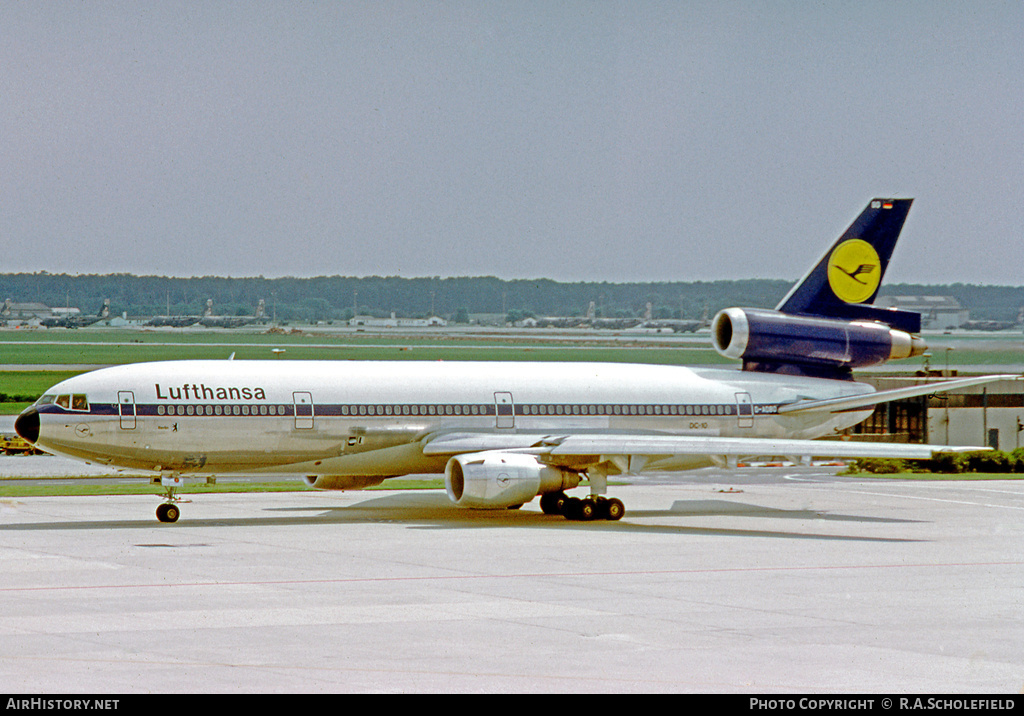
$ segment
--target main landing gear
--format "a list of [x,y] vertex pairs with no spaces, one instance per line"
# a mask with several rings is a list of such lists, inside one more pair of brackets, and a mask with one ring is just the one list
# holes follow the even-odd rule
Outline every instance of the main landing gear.
[[599,519],[615,521],[620,520],[625,514],[624,503],[616,498],[609,499],[598,495],[593,495],[583,498],[569,497],[563,491],[543,494],[540,499],[540,506],[544,514],[555,515],[562,515],[572,521],[591,521]]

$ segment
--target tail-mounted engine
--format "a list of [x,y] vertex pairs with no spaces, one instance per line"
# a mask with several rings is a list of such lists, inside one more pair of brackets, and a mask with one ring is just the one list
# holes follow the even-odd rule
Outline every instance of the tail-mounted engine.
[[578,486],[581,476],[577,473],[543,464],[530,454],[492,452],[488,451],[455,456],[448,461],[445,471],[445,485],[448,496],[457,506],[475,508],[506,508],[527,503],[539,494],[570,489]]
[[718,313],[712,322],[712,342],[717,351],[724,356],[742,359],[744,370],[825,375],[848,374],[850,370],[880,364],[892,359],[905,358],[922,354],[926,348],[925,342],[919,337],[874,321],[850,321],[830,318],[792,315],[772,310],[741,308],[729,308]]

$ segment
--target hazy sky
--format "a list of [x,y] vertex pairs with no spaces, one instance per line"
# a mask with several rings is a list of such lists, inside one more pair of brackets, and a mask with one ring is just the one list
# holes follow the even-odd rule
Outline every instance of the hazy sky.
[[597,1],[335,2],[32,2],[0,0],[0,271],[255,276],[361,275],[546,277],[569,281],[637,281],[799,277],[874,196],[910,196],[916,199],[886,280],[893,282],[1024,284],[1024,9],[1023,2],[781,2]]

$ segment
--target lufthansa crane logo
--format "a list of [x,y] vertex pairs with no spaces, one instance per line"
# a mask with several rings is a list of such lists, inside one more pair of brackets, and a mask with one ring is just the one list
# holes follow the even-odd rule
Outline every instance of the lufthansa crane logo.
[[837,297],[847,303],[861,303],[869,299],[875,292],[879,285],[881,277],[881,262],[877,253],[869,243],[860,239],[851,239],[841,243],[831,254],[828,263],[827,273],[829,285]]

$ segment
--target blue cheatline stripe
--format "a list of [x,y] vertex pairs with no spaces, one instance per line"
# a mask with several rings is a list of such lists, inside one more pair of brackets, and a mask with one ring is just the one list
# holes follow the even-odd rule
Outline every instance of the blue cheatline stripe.
[[[514,409],[515,416],[530,417],[587,417],[596,416],[619,417],[720,417],[736,416],[738,412],[737,404],[607,404],[544,403],[540,404],[515,404]],[[317,417],[471,417],[495,417],[496,410],[495,404],[317,404],[300,406],[299,417],[308,417],[310,407]],[[172,404],[133,404],[136,416],[211,417],[295,417],[296,406],[291,403],[253,403],[239,404],[176,403]],[[39,412],[66,415],[119,416],[119,404],[92,403],[87,411],[75,411],[52,404],[38,406]],[[775,412],[778,406],[757,405],[745,407],[744,417]]]

